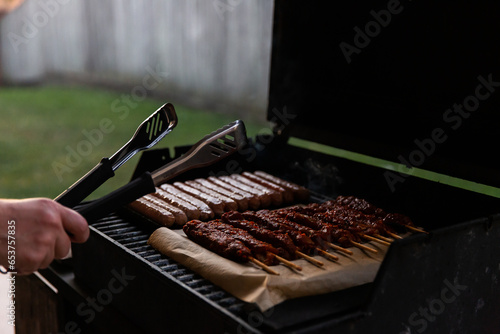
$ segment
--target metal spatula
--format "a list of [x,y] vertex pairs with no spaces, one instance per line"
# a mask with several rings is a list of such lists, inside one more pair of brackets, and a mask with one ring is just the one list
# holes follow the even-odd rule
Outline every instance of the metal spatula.
[[227,157],[236,152],[245,145],[247,141],[246,132],[243,122],[238,120],[206,136],[194,145],[190,150],[180,157],[151,173],[147,172],[124,186],[107,195],[84,206],[76,210],[88,220],[94,220],[110,213],[120,206],[127,204],[147,194],[155,192],[155,187],[178,175],[194,168],[204,167],[210,165]]
[[56,201],[68,207],[73,207],[78,204],[95,190],[103,183],[110,178],[114,176],[114,171],[127,161],[139,151],[150,148],[156,144],[176,126],[178,121],[176,113],[172,104],[168,103],[162,106],[140,124],[131,139],[110,158],[104,158],[91,170],[61,194],[55,198]]

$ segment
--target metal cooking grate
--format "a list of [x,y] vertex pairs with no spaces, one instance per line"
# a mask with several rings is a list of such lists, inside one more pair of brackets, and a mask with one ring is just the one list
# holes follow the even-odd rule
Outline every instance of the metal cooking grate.
[[127,248],[143,259],[156,266],[160,271],[173,277],[186,286],[227,310],[239,317],[243,312],[242,308],[245,304],[231,295],[214,285],[214,284],[157,251],[149,245],[147,243],[150,233],[148,230],[130,222],[119,216],[113,214],[109,216],[101,219],[91,225],[99,231]]
[[[240,319],[243,319],[249,308],[247,303],[241,301],[218,287],[208,280],[173,260],[162,254],[146,243],[150,235],[157,226],[149,223],[143,218],[127,211],[117,214],[113,214],[98,220],[94,223],[91,223],[92,227],[127,249],[141,259],[153,265],[153,267],[164,275],[176,280],[181,285],[206,299]],[[310,202],[322,202],[331,199],[316,193],[311,193]]]

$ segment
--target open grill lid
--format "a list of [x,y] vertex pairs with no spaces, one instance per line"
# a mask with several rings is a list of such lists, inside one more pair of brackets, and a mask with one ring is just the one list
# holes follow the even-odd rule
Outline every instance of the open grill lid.
[[500,187],[500,174],[495,159],[500,121],[500,45],[498,41],[500,3],[459,2],[395,1],[336,2],[333,9],[330,1],[316,1],[313,6],[309,2],[297,0],[276,0],[275,5],[268,113],[268,119],[277,123],[277,129],[286,129],[285,134],[368,155],[494,186]]

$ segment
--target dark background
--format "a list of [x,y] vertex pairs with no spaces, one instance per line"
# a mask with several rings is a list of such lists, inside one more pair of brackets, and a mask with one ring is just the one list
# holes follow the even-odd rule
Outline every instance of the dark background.
[[[387,7],[398,3],[394,1],[335,2],[321,1],[310,2],[294,0],[277,0],[275,9],[268,114],[270,119],[274,108],[298,115],[288,129],[290,135],[389,160],[399,162],[404,158],[414,166],[490,185],[500,186],[500,178],[497,174],[498,137],[497,130],[500,123],[500,86],[459,124],[457,118],[445,122],[443,117],[448,109],[474,95],[481,76],[487,80],[490,75],[494,82],[500,82],[500,50],[498,32],[500,28],[500,4],[495,2],[451,1],[438,2],[426,1],[401,1],[386,27],[369,22],[376,21],[372,13],[387,14]],[[355,47],[356,27],[364,32],[367,24],[380,28],[378,34],[373,33],[367,46],[352,54],[349,64],[339,45],[343,42]],[[447,139],[432,146],[432,131],[441,128]],[[429,143],[425,152],[415,144],[416,140]],[[484,87],[480,93],[487,93]]]

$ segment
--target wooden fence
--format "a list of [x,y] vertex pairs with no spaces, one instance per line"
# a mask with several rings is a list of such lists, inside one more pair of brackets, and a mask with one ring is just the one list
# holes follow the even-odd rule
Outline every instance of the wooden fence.
[[149,94],[163,95],[190,105],[223,109],[236,106],[243,108],[241,112],[265,109],[267,101],[273,6],[273,0],[150,0],[146,1],[128,0],[26,0],[20,7],[5,17],[0,23],[0,62],[4,82],[18,83],[43,82],[55,77],[70,80],[84,80],[100,84],[122,85],[135,93],[137,97]]

